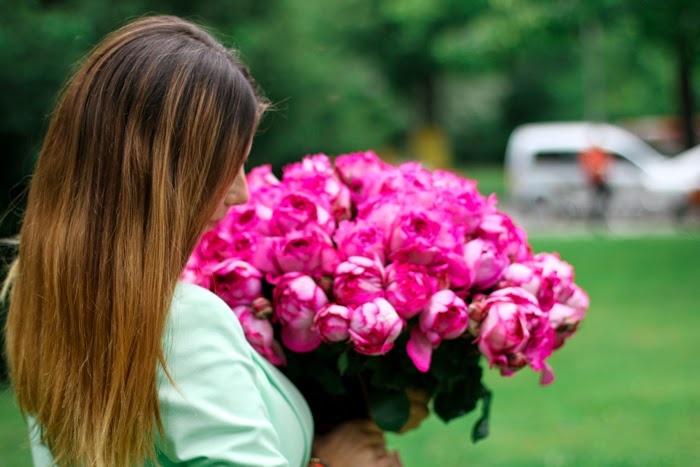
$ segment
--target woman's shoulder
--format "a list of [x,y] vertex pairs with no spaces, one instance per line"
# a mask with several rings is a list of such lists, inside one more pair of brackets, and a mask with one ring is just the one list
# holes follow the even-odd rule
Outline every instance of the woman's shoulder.
[[228,305],[219,297],[210,291],[195,284],[178,282],[171,304],[167,325],[166,338],[172,338],[176,336],[180,339],[190,340],[197,337],[201,338],[214,337],[211,335],[221,335],[233,338],[232,343],[241,350],[247,352],[243,330],[236,316]]
[[189,318],[191,320],[196,320],[204,318],[209,318],[206,320],[228,318],[229,321],[232,315],[235,316],[229,306],[218,296],[209,290],[197,285],[185,282],[178,282],[173,297],[170,308],[171,317],[175,317],[179,319]]

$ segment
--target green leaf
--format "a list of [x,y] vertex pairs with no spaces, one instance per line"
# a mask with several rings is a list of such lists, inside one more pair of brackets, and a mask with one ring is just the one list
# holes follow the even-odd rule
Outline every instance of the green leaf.
[[341,395],[346,393],[346,389],[343,383],[341,376],[330,367],[319,365],[315,365],[309,369],[309,375],[313,380],[317,381],[326,392],[333,395]]
[[479,366],[467,366],[460,371],[457,375],[440,381],[434,397],[434,411],[443,421],[447,422],[453,419],[464,415],[474,410],[478,401],[482,396],[482,388],[481,379],[482,371]]
[[481,397],[482,401],[482,414],[473,427],[471,437],[472,441],[475,443],[482,439],[485,439],[489,434],[489,419],[492,394],[485,386],[482,386],[482,393]]
[[369,396],[369,403],[370,415],[375,422],[382,430],[389,431],[397,431],[405,425],[409,418],[410,402],[404,390],[394,390],[379,388],[371,388]]
[[349,358],[347,352],[342,352],[344,353],[341,353],[338,359],[337,364],[338,369],[341,375],[345,374],[349,366]]

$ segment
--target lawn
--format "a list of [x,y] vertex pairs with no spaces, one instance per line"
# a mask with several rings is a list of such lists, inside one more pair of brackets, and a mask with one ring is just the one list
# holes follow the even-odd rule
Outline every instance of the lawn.
[[[589,292],[591,303],[588,317],[578,333],[551,360],[557,377],[550,387],[539,387],[536,373],[525,370],[511,378],[501,378],[495,370],[487,372],[487,384],[494,391],[490,437],[474,446],[468,438],[476,413],[446,425],[434,418],[429,418],[419,430],[399,436],[390,435],[390,444],[401,451],[405,467],[446,466],[677,466],[700,465],[700,375],[698,330],[700,326],[700,238],[687,236],[622,239],[597,237],[572,239],[540,238],[531,240],[535,251],[557,251],[577,268],[577,281]],[[0,395],[0,466],[30,465],[24,426],[9,394]]]
[[535,466],[675,466],[700,465],[700,375],[698,330],[700,326],[700,239],[675,237],[626,239],[598,239],[537,239],[532,241],[535,251],[557,251],[577,268],[577,281],[589,292],[592,301],[588,317],[578,334],[550,359],[556,374],[556,381],[546,389],[538,386],[536,373],[526,370],[510,378],[501,378],[496,371],[487,372],[487,383],[494,393],[490,438],[475,445],[468,440],[475,413],[446,425],[436,419],[430,419],[418,431],[391,438],[391,444],[399,449],[407,467],[434,465]]

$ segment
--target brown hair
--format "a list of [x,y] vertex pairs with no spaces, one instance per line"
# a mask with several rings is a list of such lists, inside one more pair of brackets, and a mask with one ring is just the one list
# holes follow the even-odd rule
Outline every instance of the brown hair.
[[162,337],[172,296],[180,274],[203,229],[241,167],[264,106],[249,75],[236,56],[199,27],[178,18],[161,16],[138,19],[107,36],[91,53],[65,89],[52,118],[29,189],[28,200],[20,236],[19,257],[11,272],[10,304],[6,328],[11,381],[22,412],[34,416],[58,465],[118,466],[140,464],[154,456],[154,434],[163,431],[157,396],[156,371],[159,364],[165,368]]

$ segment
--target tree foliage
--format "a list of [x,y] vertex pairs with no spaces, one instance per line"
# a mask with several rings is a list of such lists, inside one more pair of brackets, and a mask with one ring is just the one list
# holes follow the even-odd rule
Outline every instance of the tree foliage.
[[[400,150],[415,128],[428,123],[444,128],[451,140],[457,165],[501,160],[507,137],[514,126],[529,121],[591,118],[613,120],[644,115],[677,113],[691,119],[698,78],[700,3],[682,0],[629,2],[622,0],[369,0],[265,0],[209,0],[195,3],[188,0],[126,0],[114,3],[95,0],[0,0],[0,142],[4,157],[0,180],[3,188],[0,210],[20,194],[32,167],[55,97],[73,66],[101,36],[131,18],[150,13],[177,14],[208,25],[227,45],[237,47],[275,107],[265,121],[253,150],[254,163],[270,162],[277,167],[310,152],[338,153],[369,148]],[[17,230],[17,216],[10,216],[0,229],[3,237]]]

